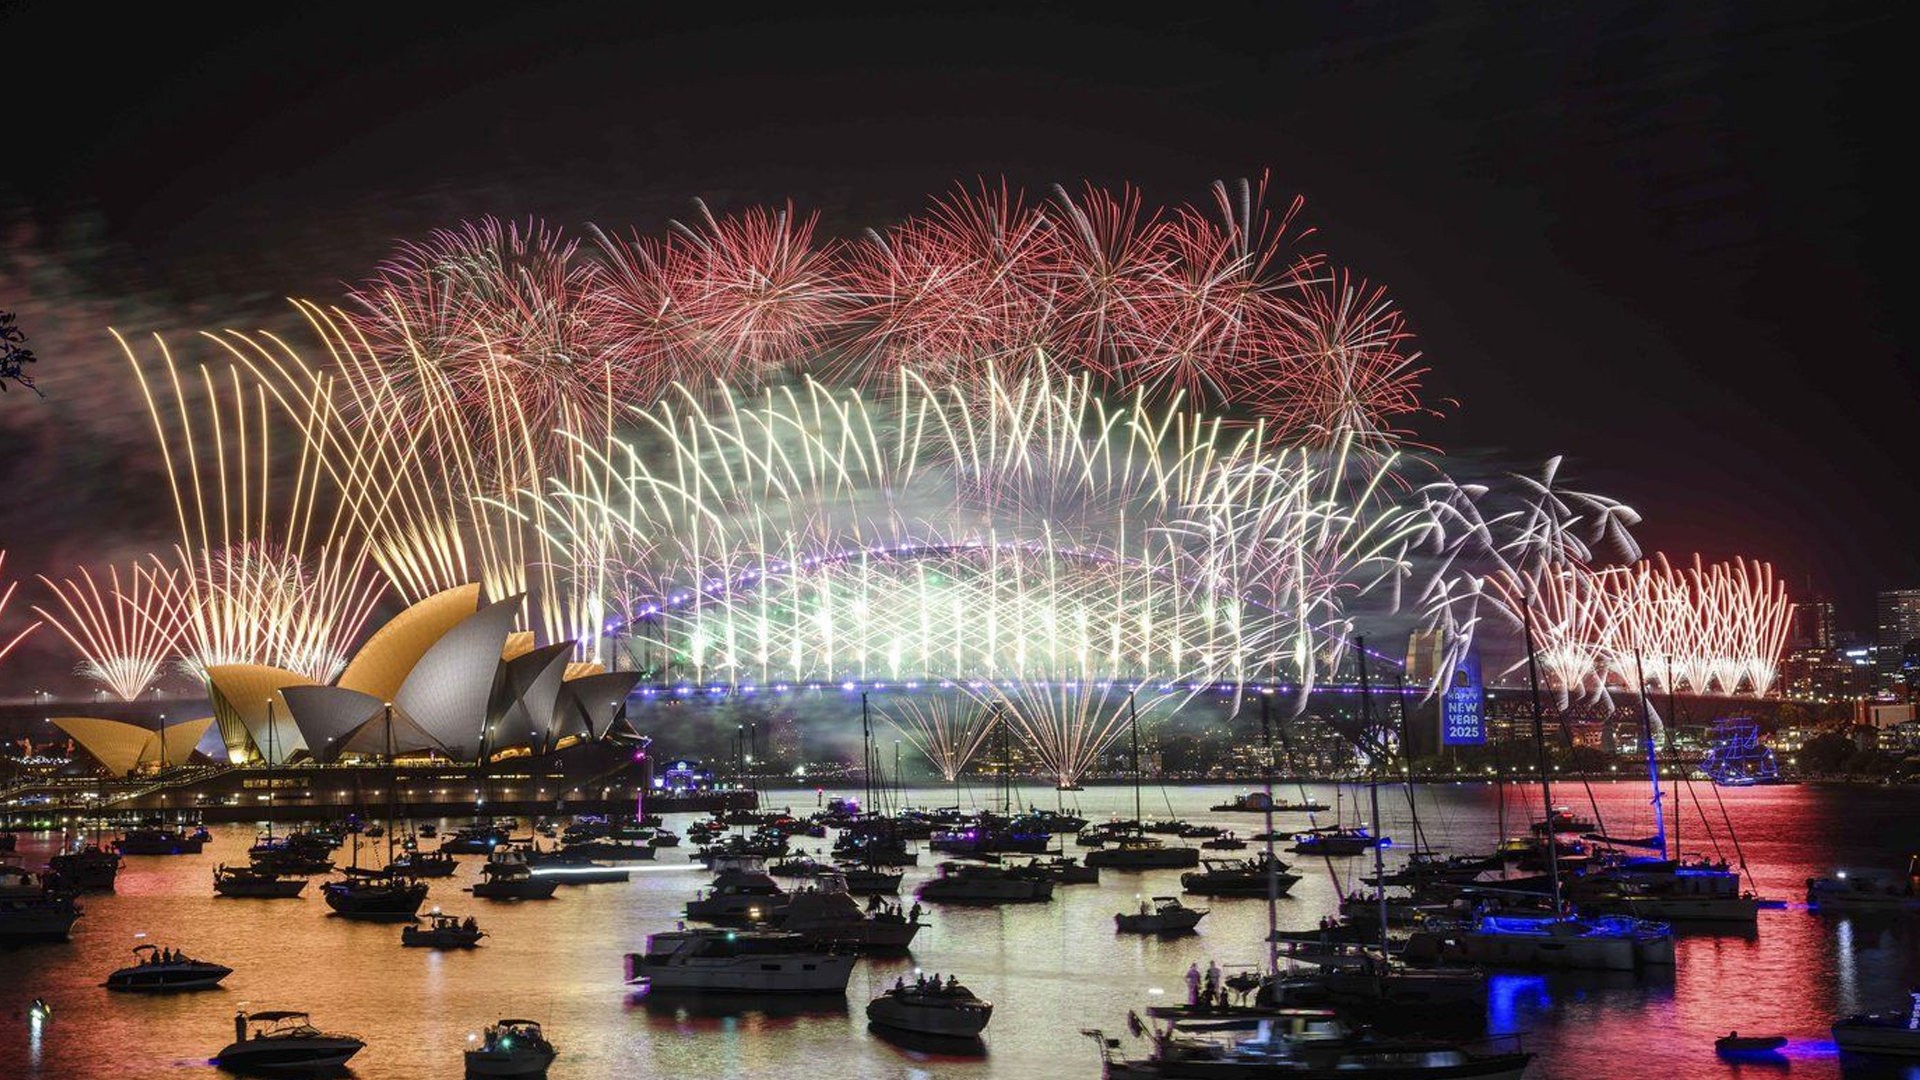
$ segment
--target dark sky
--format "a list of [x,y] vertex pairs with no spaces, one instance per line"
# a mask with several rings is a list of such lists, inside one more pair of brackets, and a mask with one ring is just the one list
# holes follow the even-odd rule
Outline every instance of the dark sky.
[[896,218],[957,181],[984,174],[1027,184],[1134,181],[1164,199],[1203,199],[1208,181],[1271,169],[1281,191],[1303,193],[1320,248],[1398,296],[1432,366],[1431,393],[1460,401],[1420,433],[1455,456],[1519,464],[1565,452],[1579,481],[1642,509],[1649,550],[1755,555],[1841,599],[1843,622],[1865,626],[1874,588],[1920,585],[1913,525],[1916,399],[1907,335],[1896,328],[1893,273],[1909,243],[1912,30],[1893,5],[1708,3],[1520,6],[1168,3],[1127,16],[1111,4],[911,13],[912,4],[841,16],[804,3],[762,18],[733,5],[629,4],[481,13],[478,5],[326,5],[232,22],[169,5],[111,12],[70,3],[0,7],[10,86],[0,198],[0,308],[16,309],[41,354],[46,404],[14,392],[0,402],[0,545],[20,549],[15,573],[85,558],[159,517],[145,441],[104,326],[170,333],[285,320],[284,295],[331,296],[406,236],[488,213],[657,230],[698,194],[726,207],[793,197],[843,233]]

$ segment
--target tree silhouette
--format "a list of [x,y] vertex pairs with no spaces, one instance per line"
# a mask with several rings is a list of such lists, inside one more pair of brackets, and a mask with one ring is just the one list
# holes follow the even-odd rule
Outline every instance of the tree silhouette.
[[8,382],[15,382],[39,394],[32,378],[26,371],[26,366],[35,362],[36,358],[32,350],[25,348],[26,334],[15,325],[16,316],[12,312],[0,310],[0,392],[6,392]]

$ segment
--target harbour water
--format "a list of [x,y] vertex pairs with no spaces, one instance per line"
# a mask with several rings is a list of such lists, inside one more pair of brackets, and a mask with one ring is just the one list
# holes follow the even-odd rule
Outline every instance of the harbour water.
[[[313,883],[297,901],[215,899],[210,876],[217,862],[244,863],[254,828],[230,824],[200,856],[129,857],[114,894],[89,896],[71,942],[0,950],[0,1074],[10,1077],[220,1077],[207,1059],[229,1039],[236,1009],[305,1008],[320,1026],[366,1038],[351,1074],[368,1080],[458,1077],[468,1036],[502,1016],[539,1019],[561,1051],[553,1078],[979,1078],[1098,1077],[1098,1052],[1082,1028],[1123,1035],[1128,1011],[1185,993],[1181,977],[1190,963],[1253,966],[1263,957],[1264,903],[1216,898],[1197,935],[1167,940],[1115,936],[1112,916],[1146,896],[1178,894],[1178,872],[1105,873],[1099,886],[1061,886],[1051,904],[992,909],[934,908],[909,957],[862,959],[843,1002],[648,998],[622,985],[622,958],[652,932],[671,928],[704,876],[679,848],[663,850],[659,864],[638,864],[630,883],[566,887],[552,901],[493,903],[465,894],[482,860],[466,857],[456,878],[432,881],[428,907],[476,917],[491,936],[470,953],[401,949],[396,925],[352,923],[329,915]],[[1920,919],[1833,917],[1805,910],[1805,879],[1843,866],[1899,873],[1920,843],[1912,791],[1786,785],[1719,792],[1740,842],[1736,853],[1712,788],[1682,791],[1684,849],[1746,861],[1761,895],[1788,901],[1784,910],[1762,910],[1754,933],[1684,933],[1674,973],[1662,977],[1502,974],[1491,979],[1486,1031],[1518,1034],[1538,1056],[1529,1077],[1597,1080],[1768,1075],[1920,1077],[1920,1067],[1839,1058],[1826,1029],[1837,1015],[1903,1006],[1920,976]],[[867,1030],[865,1001],[914,967],[955,975],[996,1006],[982,1056],[957,1056],[893,1042]],[[221,990],[164,997],[111,996],[98,985],[140,943],[166,944],[235,969]],[[1421,787],[1416,807],[1431,843],[1452,850],[1485,850],[1496,840],[1499,798],[1491,784]],[[1280,904],[1282,928],[1310,929],[1371,866],[1370,856],[1323,861],[1285,854],[1304,878]],[[1235,789],[1194,786],[1146,789],[1145,812],[1258,832],[1259,815],[1209,813]],[[1600,813],[1614,833],[1650,826],[1644,783],[1594,783]],[[1716,1059],[1712,1039],[1732,1029],[1789,1036],[1781,1062],[1741,1065]],[[1103,786],[1064,796],[1035,787],[1019,797],[1048,808],[1062,798],[1093,820],[1132,813],[1132,789]],[[1380,801],[1394,863],[1410,836],[1405,794],[1383,788]],[[1507,789],[1513,829],[1539,812],[1537,791]],[[812,811],[820,798],[814,790],[770,792],[762,805]],[[59,837],[23,833],[20,856],[37,867]],[[1576,783],[1555,789],[1555,800],[1586,812],[1587,794]],[[908,791],[913,804],[951,805],[950,788]],[[52,1020],[31,1025],[27,1006],[38,996],[54,1008]],[[926,852],[901,893],[933,872]],[[1307,794],[1333,804],[1333,786],[1311,785]],[[1305,825],[1305,814],[1281,814],[1281,828]],[[680,832],[691,817],[667,819]]]

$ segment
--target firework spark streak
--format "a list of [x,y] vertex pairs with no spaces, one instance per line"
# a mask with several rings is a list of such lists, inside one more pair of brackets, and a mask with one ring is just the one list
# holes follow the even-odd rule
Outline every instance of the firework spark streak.
[[[165,382],[156,390],[130,344],[116,334],[146,400],[167,473],[181,539],[173,555],[185,668],[197,678],[216,664],[270,664],[324,683],[339,670],[383,589],[365,570],[364,540],[353,535],[345,511],[321,508],[324,470],[306,442],[288,481],[275,478],[266,388],[243,378],[241,366],[197,368],[199,394],[192,394],[165,342],[157,339]],[[211,338],[232,352],[237,347],[224,335]],[[276,509],[275,492],[289,504]]]
[[643,643],[704,682],[749,683],[856,679],[1243,682],[1282,670],[1311,687],[1326,638],[1344,635],[1346,603],[1405,576],[1405,553],[1431,525],[1422,505],[1397,498],[1391,457],[1373,464],[1343,453],[1273,452],[1259,428],[1234,432],[1184,408],[1109,405],[1083,380],[989,377],[977,396],[957,386],[934,386],[902,372],[897,389],[877,398],[811,383],[750,398],[689,393],[637,413],[645,444],[577,442],[586,488],[559,477],[522,501],[548,502],[573,566],[599,577],[633,576],[652,584],[652,595],[626,616]]
[[81,673],[105,686],[124,701],[134,701],[153,681],[173,651],[182,630],[184,613],[179,603],[178,572],[163,566],[134,564],[124,584],[118,567],[110,567],[105,591],[84,566],[76,577],[55,581],[42,575],[40,579],[59,601],[60,612],[37,606],[33,609],[65,637],[82,658]]
[[[35,622],[16,633],[10,638],[0,637],[0,662],[4,660],[18,645],[42,624]],[[0,617],[4,616],[17,588],[18,582],[6,582],[4,576],[0,576]],[[0,575],[4,574],[6,551],[0,548]]]
[[946,782],[953,783],[992,732],[996,721],[996,710],[990,705],[984,706],[969,698],[941,695],[923,699],[903,698],[890,701],[879,711],[881,716],[924,756]]

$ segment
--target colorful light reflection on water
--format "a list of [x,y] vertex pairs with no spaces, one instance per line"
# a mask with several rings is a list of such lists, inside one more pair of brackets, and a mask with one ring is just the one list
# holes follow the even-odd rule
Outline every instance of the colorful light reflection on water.
[[[242,860],[252,829],[222,825],[203,856],[130,859],[117,895],[91,898],[72,943],[0,952],[0,1058],[28,1077],[217,1076],[204,1062],[225,1040],[235,1008],[308,1007],[322,1026],[361,1033],[371,1044],[353,1066],[362,1079],[456,1077],[466,1033],[504,1015],[541,1019],[562,1050],[553,1077],[652,1076],[816,1080],[825,1061],[844,1077],[1004,1078],[1098,1076],[1098,1063],[1080,1028],[1124,1032],[1126,1013],[1161,998],[1150,990],[1178,986],[1188,963],[1256,964],[1266,917],[1259,901],[1216,900],[1199,936],[1165,940],[1116,937],[1111,917],[1141,896],[1177,892],[1177,873],[1107,874],[1101,886],[1061,886],[1053,904],[1013,909],[936,909],[910,957],[863,960],[844,1001],[725,1000],[633,994],[621,983],[622,954],[681,918],[680,907],[701,882],[675,848],[625,882],[566,887],[554,901],[494,905],[465,894],[480,860],[464,859],[457,878],[433,882],[429,905],[477,917],[492,936],[471,954],[400,950],[394,926],[349,924],[327,916],[314,887],[299,901],[217,901],[210,896],[210,866]],[[1899,1008],[1920,976],[1920,920],[1839,918],[1805,910],[1804,879],[1843,866],[1899,871],[1920,840],[1907,791],[1805,787],[1748,788],[1723,793],[1762,895],[1791,901],[1786,909],[1761,911],[1755,933],[1683,932],[1675,973],[1650,979],[1601,973],[1498,973],[1490,980],[1485,1032],[1517,1035],[1540,1056],[1530,1077],[1631,1078],[1892,1076],[1920,1080],[1920,1067],[1837,1054],[1826,1027],[1844,1013]],[[998,1007],[980,1053],[961,1054],[870,1033],[864,1019],[865,1000],[913,968],[957,975]],[[138,933],[236,968],[225,990],[167,998],[111,999],[97,984],[127,957]],[[1442,847],[1485,849],[1496,836],[1493,788],[1464,784],[1421,791],[1420,826]],[[1372,864],[1368,855],[1331,860],[1289,856],[1304,877],[1280,909],[1283,928],[1310,928]],[[1251,833],[1259,817],[1206,812],[1227,793],[1215,786],[1148,791],[1149,808]],[[1623,782],[1594,787],[1609,827],[1628,828],[1646,811],[1644,787]],[[1791,1039],[1779,1053],[1762,1057],[1720,1058],[1712,1040],[1734,1029]],[[1093,819],[1132,812],[1131,788],[1094,786],[1070,797]],[[1681,832],[1688,851],[1733,853],[1722,828],[1710,838],[1690,808]],[[1385,830],[1413,836],[1402,798],[1382,796]],[[777,794],[771,802],[808,810],[825,798],[811,789]],[[45,996],[56,1012],[36,1032],[26,1018],[32,997]],[[23,856],[43,859],[51,837],[23,837]],[[932,805],[953,798],[945,785],[913,796]],[[1062,795],[1035,787],[1022,796],[1046,807]],[[1559,802],[1585,802],[1573,786],[1555,789]],[[1320,786],[1307,795],[1332,805],[1334,790]],[[932,872],[930,865],[909,871],[908,887]],[[1383,854],[1391,864],[1411,849],[1406,843]],[[1305,815],[1290,814],[1281,828],[1305,827]]]

